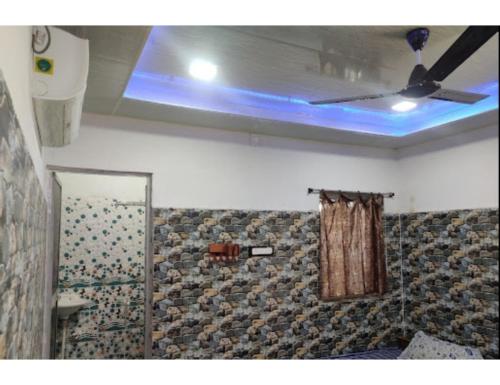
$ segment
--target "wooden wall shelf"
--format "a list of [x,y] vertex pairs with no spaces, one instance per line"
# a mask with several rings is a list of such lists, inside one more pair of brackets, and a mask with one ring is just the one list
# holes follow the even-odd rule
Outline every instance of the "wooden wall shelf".
[[210,255],[209,260],[213,263],[220,263],[235,262],[239,259],[240,251],[240,247],[238,244],[228,243],[215,243],[213,244],[209,244],[209,251]]

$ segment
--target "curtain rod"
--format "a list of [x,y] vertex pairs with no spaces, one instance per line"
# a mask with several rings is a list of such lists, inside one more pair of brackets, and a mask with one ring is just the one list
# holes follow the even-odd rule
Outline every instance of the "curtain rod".
[[123,202],[117,201],[113,203],[116,206],[145,206],[145,202],[127,201]]
[[[331,190],[323,190],[326,193],[341,194],[339,193],[350,194],[355,194],[368,195],[370,194],[381,195],[387,198],[392,198],[396,195],[395,194],[394,192],[382,193],[364,192],[354,191]],[[322,189],[318,189],[308,188],[307,190],[307,194],[319,194],[322,190]]]

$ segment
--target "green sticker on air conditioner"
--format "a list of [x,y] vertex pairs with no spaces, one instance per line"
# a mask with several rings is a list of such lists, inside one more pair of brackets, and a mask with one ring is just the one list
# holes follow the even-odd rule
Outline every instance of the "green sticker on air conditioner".
[[35,72],[37,72],[49,75],[53,75],[54,71],[54,60],[49,58],[36,56],[35,59],[35,69],[34,67]]

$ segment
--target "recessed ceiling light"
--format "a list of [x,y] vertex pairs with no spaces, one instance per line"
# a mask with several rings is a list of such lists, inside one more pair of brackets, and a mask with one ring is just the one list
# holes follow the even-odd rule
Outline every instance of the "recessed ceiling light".
[[416,103],[408,101],[402,101],[392,106],[392,109],[399,112],[405,112],[414,109],[417,105]]
[[217,66],[207,61],[200,59],[195,59],[190,63],[189,68],[189,72],[192,77],[202,80],[206,81],[210,81],[214,79],[217,73]]

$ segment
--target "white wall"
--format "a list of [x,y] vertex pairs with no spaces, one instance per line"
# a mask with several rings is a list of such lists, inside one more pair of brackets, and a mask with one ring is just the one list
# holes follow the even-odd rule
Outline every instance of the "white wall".
[[317,196],[306,196],[305,189],[310,187],[368,191],[395,191],[397,197],[386,201],[386,212],[403,212],[493,207],[498,207],[498,126],[492,126],[399,150],[393,150],[302,141],[264,136],[253,137],[247,134],[211,129],[96,115],[85,115],[79,140],[67,147],[46,150],[46,161],[51,164],[114,170],[153,172],[153,207],[182,207],[287,210],[304,210],[317,209]]
[[434,211],[454,209],[498,207],[499,197],[499,148],[498,125],[496,125],[449,137],[439,140],[400,150],[399,155],[400,190],[401,194],[400,207],[403,212],[416,211]]
[[74,197],[103,197],[116,199],[123,201],[144,202],[146,198],[146,192],[145,188],[148,180],[144,177],[128,176],[102,175],[64,172],[58,172],[57,176],[61,183],[63,200],[67,196]]
[[[248,134],[218,130],[95,115],[85,115],[79,139],[68,147],[46,149],[47,164],[126,171],[153,172],[153,207],[182,207],[276,210],[309,210],[318,208],[318,197],[306,194],[307,187],[370,191],[397,191],[397,172],[394,151],[364,147],[335,145],[259,136],[257,146]],[[387,200],[386,211],[397,211],[397,200]]]
[[33,111],[30,85],[32,68],[31,37],[31,27],[27,26],[17,27],[10,27],[0,26],[0,68],[7,83],[12,99],[15,111],[30,154],[33,161],[36,173],[47,197],[48,194],[48,180],[37,137],[38,135]]

